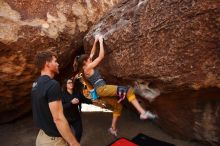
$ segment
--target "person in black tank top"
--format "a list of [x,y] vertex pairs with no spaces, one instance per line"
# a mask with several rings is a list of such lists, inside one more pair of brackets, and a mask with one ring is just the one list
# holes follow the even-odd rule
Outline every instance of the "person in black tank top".
[[[149,111],[147,111],[140,105],[135,96],[133,88],[129,87],[120,86],[114,85],[106,85],[106,83],[99,72],[98,72],[96,68],[100,62],[101,62],[104,57],[104,53],[103,38],[101,35],[97,35],[96,34],[94,43],[90,53],[90,55],[85,54],[78,56],[76,56],[74,62],[73,66],[75,71],[79,73],[82,73],[85,81],[87,83],[89,82],[95,89],[98,95],[98,96],[102,98],[102,100],[107,100],[107,97],[113,97],[112,100],[108,100],[107,102],[112,105],[114,109],[113,112],[112,124],[108,131],[115,136],[117,136],[117,130],[116,125],[122,109],[122,105],[119,103],[126,98],[127,98],[140,114],[140,119],[144,120],[148,119],[152,119],[156,118],[156,115],[155,115]],[[100,47],[99,54],[97,58],[93,59],[96,49],[96,44],[99,40]]]

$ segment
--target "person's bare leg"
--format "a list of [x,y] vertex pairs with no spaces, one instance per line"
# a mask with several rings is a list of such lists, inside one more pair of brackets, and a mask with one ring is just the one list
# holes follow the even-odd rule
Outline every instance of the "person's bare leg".
[[111,127],[107,130],[113,135],[117,137],[117,130],[116,125],[119,117],[120,116],[116,115],[113,114]]
[[144,108],[140,105],[136,98],[134,99],[131,101],[130,101],[132,104],[137,110],[140,114],[144,114],[146,112]]
[[112,120],[112,122],[111,127],[114,129],[112,130],[116,130],[116,127],[119,116],[113,115]]
[[139,103],[136,98],[132,100],[131,101],[131,102],[136,109],[137,109],[140,114],[140,119],[143,120],[149,119],[153,119],[157,118],[157,115],[154,114],[149,111],[146,111]]

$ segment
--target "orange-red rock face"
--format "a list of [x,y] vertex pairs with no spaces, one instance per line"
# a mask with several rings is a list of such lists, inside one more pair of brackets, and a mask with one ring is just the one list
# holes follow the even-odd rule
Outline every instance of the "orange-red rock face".
[[146,1],[130,0],[126,0],[120,4],[104,16],[89,32],[85,38],[85,45],[86,51],[89,51],[92,42],[91,38],[94,34],[99,33],[103,34],[105,38],[105,48],[106,52],[104,61],[101,67],[105,75],[108,76],[125,79],[130,81],[140,79],[146,80],[161,86],[161,89],[164,93],[172,88],[185,89],[197,89],[209,87],[216,87],[220,88],[220,50],[219,46],[220,38],[220,26],[219,13],[220,3],[212,0],[204,0],[198,1],[190,0],[186,1],[150,0]]
[[[123,0],[123,2],[106,14],[100,20],[89,32],[84,41],[86,52],[89,52],[95,34],[100,33],[104,35],[105,39],[104,43],[106,52],[104,61],[100,66],[101,71],[108,82],[114,82],[118,84],[125,83],[131,83],[131,81],[142,80],[148,82],[160,91],[161,95],[151,103],[152,107],[159,116],[158,123],[161,127],[171,134],[204,141],[215,145],[219,145],[219,101],[218,97],[220,94],[220,50],[219,46],[220,38],[219,30],[220,26],[220,5],[218,1],[212,0],[199,0],[201,1],[187,0],[183,1],[177,0]],[[82,47],[82,39],[85,34],[96,21],[110,8],[118,1],[72,1],[68,0],[54,1],[27,1],[5,0],[0,2],[0,74],[0,112],[1,116],[0,123],[12,120],[24,113],[30,110],[30,100],[29,96],[31,85],[37,74],[37,72],[33,64],[33,59],[37,51],[52,49],[59,54],[61,63],[61,71],[72,63],[73,56],[77,55],[79,47]],[[190,91],[187,89],[197,90],[210,87],[216,87],[215,91],[200,92]],[[202,94],[208,95],[203,99]]]
[[152,104],[152,106],[157,114],[159,115],[159,119],[156,122],[163,130],[176,137],[184,137],[190,140],[197,140],[217,146],[220,144],[220,124],[219,126],[220,120],[220,89],[216,88],[211,88],[209,89],[203,89],[199,91],[188,91],[176,92],[163,95],[159,96]]
[[[125,0],[110,11],[91,29],[84,39],[86,50],[88,53],[92,43],[91,37],[95,34],[99,33],[104,35],[105,53],[105,58],[100,67],[101,72],[109,82],[113,82],[118,84],[127,83],[138,80],[150,83],[155,88],[159,89],[161,95],[152,102],[152,108],[157,112],[159,117],[158,122],[160,126],[174,136],[178,135],[190,139],[194,139],[206,142],[215,145],[220,145],[219,120],[220,76],[220,2],[211,0],[202,0],[198,1],[190,0],[185,1],[177,0],[145,0],[141,1],[137,0]],[[204,100],[202,90],[206,90],[211,87],[216,87],[216,91],[209,91],[205,92],[206,96]],[[181,97],[182,92],[187,92]],[[165,93],[169,93],[168,95],[164,96]],[[211,93],[215,92],[215,96]]]
[[24,113],[30,110],[30,98],[29,96],[33,80],[37,77],[37,72],[33,64],[34,57],[38,51],[47,50],[52,50],[58,53],[60,58],[60,64],[61,72],[67,65],[72,63],[73,57],[78,49],[82,46],[82,41],[83,37],[90,27],[94,23],[109,9],[119,2],[118,0],[104,1],[97,1],[89,0],[83,1],[79,0],[75,1],[69,0],[47,0],[49,1],[35,0],[30,1],[28,0],[1,0],[0,3],[0,75],[0,115],[1,113],[0,123],[12,120]]

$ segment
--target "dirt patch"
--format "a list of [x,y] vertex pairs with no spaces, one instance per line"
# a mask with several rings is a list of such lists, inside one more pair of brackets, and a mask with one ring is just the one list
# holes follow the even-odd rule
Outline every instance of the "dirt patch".
[[[172,138],[172,137],[165,133],[156,125],[151,121],[143,121],[139,120],[137,116],[133,113],[129,112],[125,109],[124,109],[120,120],[118,124],[119,137],[124,137],[130,139],[134,138],[138,133],[142,133],[154,138],[162,140],[171,143],[176,144],[176,146],[203,146],[199,143],[186,141]],[[84,131],[81,143],[82,146],[104,146],[110,143],[116,139],[110,135],[107,131],[109,127],[111,122],[111,118],[112,114],[108,112],[107,113],[103,112],[82,112],[83,125]],[[34,146],[38,130],[34,125],[32,120],[32,116],[30,114],[24,118],[9,124],[0,125],[0,145],[5,146]]]

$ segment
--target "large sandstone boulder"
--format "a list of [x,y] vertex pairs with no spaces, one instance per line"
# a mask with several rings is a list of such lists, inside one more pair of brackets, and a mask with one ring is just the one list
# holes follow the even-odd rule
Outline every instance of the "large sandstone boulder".
[[[211,0],[202,0],[198,1],[190,0],[125,0],[105,15],[89,32],[84,39],[85,52],[89,52],[93,42],[92,37],[96,34],[100,34],[104,35],[105,52],[105,58],[99,67],[108,82],[120,84],[141,80],[143,83],[150,86],[145,88],[149,91],[150,87],[154,87],[161,95],[151,102],[151,107],[159,115],[158,124],[164,129],[174,136],[181,136],[190,139],[194,139],[206,142],[215,145],[220,145],[219,105],[220,101],[219,97],[220,93],[220,7],[219,1]],[[205,100],[202,96],[203,90],[207,90]],[[215,86],[215,94],[210,94],[214,91],[208,89]],[[189,102],[193,102],[190,106]]]
[[219,95],[220,92],[218,88],[211,88],[209,89],[205,89],[198,91],[189,91],[175,92],[167,94],[162,95],[155,100],[152,104],[152,106],[159,116],[159,120],[156,121],[158,125],[160,125],[163,129],[165,131],[171,135],[179,138],[183,137],[189,140],[198,140],[204,143],[213,145],[218,146],[220,145],[220,128],[219,124],[220,120],[220,102]]
[[75,56],[77,49],[78,48],[82,47],[82,38],[94,22],[95,23],[105,12],[118,3],[118,0],[103,1],[91,0],[78,0],[74,1],[60,0],[49,0],[45,1],[39,0],[24,0],[20,1],[14,0],[0,0],[0,74],[0,115],[1,113],[0,123],[12,120],[18,117],[28,111],[30,111],[30,98],[29,96],[33,80],[36,78],[37,72],[33,64],[33,59],[36,54],[36,52],[44,50],[52,50],[57,52],[60,57],[60,62],[61,73],[68,64],[72,64],[73,56]]
[[94,26],[89,32],[85,38],[85,47],[87,52],[89,51],[93,40],[91,37],[98,33],[103,34],[105,38],[105,45],[106,55],[102,65],[103,73],[111,77],[120,78],[131,81],[132,80],[142,79],[147,80],[160,86],[164,93],[168,90],[165,89],[177,88],[177,90],[184,89],[197,89],[209,87],[220,87],[220,18],[219,13],[220,3],[212,0],[199,0],[201,1],[187,0],[183,1],[177,0],[128,0],[123,2],[113,9],[102,18],[99,23]]

